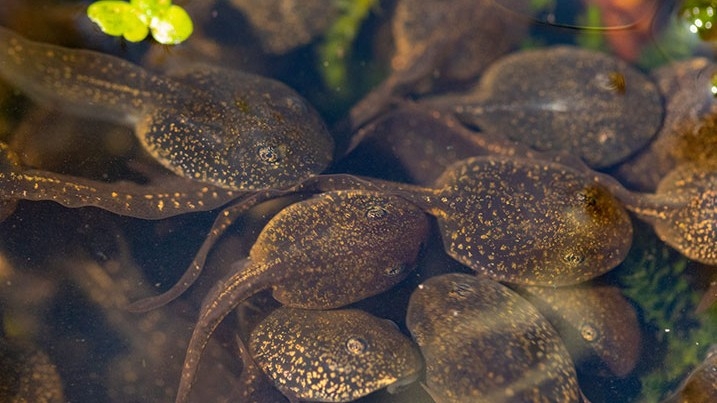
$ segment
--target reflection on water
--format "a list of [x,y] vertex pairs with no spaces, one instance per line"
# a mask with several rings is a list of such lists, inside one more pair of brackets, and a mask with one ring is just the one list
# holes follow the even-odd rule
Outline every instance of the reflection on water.
[[[691,396],[714,396],[713,357],[707,350],[717,339],[716,308],[694,312],[711,280],[717,236],[713,57],[709,46],[682,32],[695,22],[680,20],[677,2],[589,0],[584,2],[508,0],[388,0],[374,3],[364,23],[347,2],[337,0],[196,2],[185,5],[197,26],[187,43],[170,48],[149,43],[131,44],[101,35],[83,15],[88,1],[7,1],[0,18],[0,219],[0,401],[171,401],[186,391],[189,401],[273,401],[297,398],[371,402],[524,401],[548,397],[580,402],[580,391],[592,402],[679,400]],[[331,88],[321,80],[328,59],[348,73],[346,88]],[[322,61],[318,49],[329,41],[341,53]],[[358,32],[356,43],[331,25],[334,20]],[[294,308],[338,308],[348,304],[352,311],[304,312]],[[92,49],[125,59],[133,65],[96,53],[79,53],[71,48]],[[261,75],[257,76],[197,66],[198,62]],[[315,176],[323,171],[367,176]],[[593,48],[543,48],[556,43]],[[699,306],[710,306],[712,291]]]

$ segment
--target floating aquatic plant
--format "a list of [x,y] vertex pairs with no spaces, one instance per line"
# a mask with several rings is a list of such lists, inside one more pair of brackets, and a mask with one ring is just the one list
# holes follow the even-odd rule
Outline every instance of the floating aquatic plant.
[[131,42],[138,42],[144,40],[150,32],[155,40],[162,44],[177,44],[186,40],[193,31],[193,24],[190,17],[184,9],[179,6],[172,4],[171,0],[137,0],[123,1],[101,0],[90,5],[87,10],[87,15],[105,33],[112,36],[121,36]]
[[717,340],[717,311],[713,308],[701,314],[694,313],[700,296],[690,283],[686,274],[688,261],[656,239],[642,239],[636,239],[640,246],[634,249],[624,265],[625,269],[619,275],[619,279],[623,286],[623,292],[639,306],[650,329],[656,329],[654,337],[664,351],[664,356],[660,364],[649,369],[641,377],[643,400],[649,402],[657,402],[670,392],[675,390],[686,375],[702,361],[711,344]]

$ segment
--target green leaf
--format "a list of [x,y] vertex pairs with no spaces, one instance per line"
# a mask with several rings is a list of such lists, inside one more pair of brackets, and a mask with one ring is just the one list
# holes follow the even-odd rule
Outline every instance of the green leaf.
[[130,4],[138,11],[146,25],[150,27],[153,19],[157,17],[171,6],[171,0],[130,0]]
[[187,39],[193,31],[193,24],[190,17],[184,9],[172,4],[171,0],[141,0],[121,1],[101,0],[89,6],[87,12],[88,17],[99,26],[102,31],[113,36],[124,36],[128,41],[137,42],[146,38],[150,31],[157,42],[164,44],[177,44]]
[[190,17],[184,9],[173,4],[171,7],[159,13],[157,17],[152,19],[150,26],[151,32],[156,41],[163,44],[177,44],[182,42],[188,38],[193,31],[193,24]]
[[87,14],[91,21],[98,25],[103,32],[112,36],[122,36],[130,42],[137,42],[145,39],[149,32],[147,25],[143,23],[136,11],[130,4],[123,1],[100,1],[90,5],[87,10]]

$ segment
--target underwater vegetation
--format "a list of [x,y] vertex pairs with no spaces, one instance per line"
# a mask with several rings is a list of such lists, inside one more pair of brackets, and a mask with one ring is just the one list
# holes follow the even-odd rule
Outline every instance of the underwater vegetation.
[[[442,1],[244,0],[193,2],[46,2],[40,14],[29,1],[11,0],[0,13],[0,244],[0,359],[3,365],[0,400],[89,401],[403,402],[676,401],[714,395],[715,289],[714,268],[717,264],[717,193],[715,65],[707,40],[686,52],[686,60],[674,60],[659,35],[684,14],[683,3],[593,1],[451,0]],[[650,42],[666,57],[650,66],[636,63]],[[172,15],[190,15],[191,28],[174,28]],[[37,27],[46,27],[58,37],[33,37]],[[600,43],[586,43],[587,35],[597,35]]]
[[649,402],[657,402],[676,390],[686,375],[704,360],[717,337],[717,310],[714,306],[698,315],[695,311],[701,296],[691,285],[689,279],[689,261],[651,237],[638,237],[637,241],[639,246],[632,251],[616,274],[624,293],[639,307],[644,321],[652,330],[651,337],[655,338],[661,359],[659,363],[651,363],[640,376],[643,398]]
[[338,16],[325,33],[325,37],[318,49],[318,60],[320,64],[320,70],[325,83],[330,88],[334,88],[337,94],[344,92],[350,85],[348,65],[350,58],[351,49],[363,21],[367,19],[371,10],[380,5],[378,0],[359,0],[357,1],[337,1]]

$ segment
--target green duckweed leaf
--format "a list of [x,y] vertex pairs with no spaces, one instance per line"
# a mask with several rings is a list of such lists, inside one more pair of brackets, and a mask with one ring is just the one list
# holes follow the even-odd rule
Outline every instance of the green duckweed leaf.
[[150,32],[156,41],[163,44],[178,44],[187,39],[193,31],[193,24],[190,17],[184,9],[171,3],[171,0],[133,0],[129,2],[123,1],[101,0],[94,3],[88,7],[87,14],[90,19],[99,26],[104,33],[113,36],[122,36],[130,42],[137,42],[145,39]]
[[164,44],[177,44],[182,42],[188,38],[193,31],[193,24],[190,17],[184,9],[173,4],[169,9],[164,10],[155,18],[153,18],[150,24],[150,28],[153,36],[157,42]]
[[122,36],[127,40],[131,42],[139,42],[146,38],[149,32],[147,25],[142,20],[134,7],[128,3],[123,1],[100,1],[92,4],[88,7],[87,14],[91,21],[98,25],[103,32],[112,36]]

